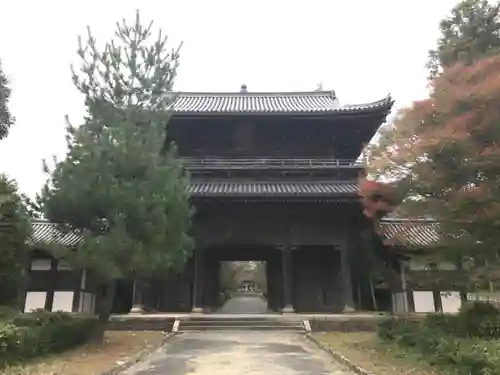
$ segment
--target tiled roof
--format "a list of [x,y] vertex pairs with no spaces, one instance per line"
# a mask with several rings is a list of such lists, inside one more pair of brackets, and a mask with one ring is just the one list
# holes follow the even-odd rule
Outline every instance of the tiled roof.
[[63,226],[47,221],[41,220],[33,221],[31,236],[30,240],[28,242],[32,244],[40,243],[49,244],[53,243],[69,247],[74,246],[81,242],[83,240],[81,236],[73,232],[65,231]]
[[[397,220],[389,219],[391,220],[383,220],[381,223],[385,236],[391,243],[410,248],[421,248],[430,246],[434,244],[439,240],[438,230],[438,225],[435,221],[424,220],[420,221],[404,220],[399,219]],[[69,232],[65,232],[60,225],[46,221],[35,221],[33,225],[31,238],[29,242],[32,244],[41,243],[54,243],[70,247],[76,245],[82,241],[82,237],[77,234]]]
[[439,224],[433,220],[424,219],[420,220],[392,219],[386,219],[381,221],[381,225],[385,237],[388,243],[393,245],[397,245],[410,248],[422,248],[431,246],[435,244],[439,241]]
[[275,113],[352,113],[368,111],[376,109],[389,111],[393,102],[390,96],[376,102],[352,105],[341,105],[332,91],[316,91],[312,92],[261,93],[253,92],[219,93],[179,93],[173,105],[175,113],[188,113],[195,114],[218,113],[262,114]]
[[248,197],[252,196],[285,197],[304,196],[323,197],[327,198],[333,196],[344,194],[357,194],[358,186],[356,183],[342,182],[253,182],[201,181],[199,182],[193,181],[189,188],[189,192],[192,196],[197,197],[229,196]]

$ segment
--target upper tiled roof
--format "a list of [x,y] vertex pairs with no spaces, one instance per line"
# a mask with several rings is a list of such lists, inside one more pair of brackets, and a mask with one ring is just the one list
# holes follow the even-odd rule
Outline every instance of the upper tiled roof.
[[376,102],[351,105],[341,105],[333,91],[315,91],[311,92],[262,93],[254,92],[219,93],[179,93],[173,105],[175,113],[186,114],[207,114],[212,113],[229,114],[257,114],[286,113],[354,113],[368,111],[375,109],[389,111],[393,102],[390,96]]
[[326,198],[343,194],[356,195],[359,187],[356,183],[344,182],[250,182],[218,181],[194,181],[190,183],[189,192],[192,196],[199,197],[231,196],[244,197],[260,197],[264,196],[271,197],[294,197],[298,196],[311,197],[321,197]]
[[385,238],[389,244],[412,248],[425,248],[437,244],[439,240],[439,225],[436,221],[427,219],[416,220],[404,219],[385,219],[381,221],[381,225]]

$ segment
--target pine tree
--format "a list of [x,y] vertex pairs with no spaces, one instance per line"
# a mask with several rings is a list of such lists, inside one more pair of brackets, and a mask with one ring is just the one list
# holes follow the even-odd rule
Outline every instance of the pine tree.
[[27,244],[27,240],[30,233],[30,229],[29,216],[24,206],[22,197],[18,192],[15,182],[3,175],[0,175],[0,197],[4,197],[0,202],[0,306],[3,305],[15,308],[21,308],[21,292],[27,277],[26,268],[30,250]]
[[[26,264],[29,252],[26,242],[29,234],[29,218],[25,209],[23,197],[18,193],[16,183],[4,174],[0,174],[0,305],[6,305],[12,307],[20,308],[20,293],[26,279]],[[10,82],[3,71],[0,61],[0,140],[8,136],[9,131],[15,120],[8,107],[11,93]]]
[[160,32],[156,40],[150,43],[152,23],[144,27],[137,12],[135,23],[129,25],[125,20],[117,25],[116,37],[100,51],[89,28],[87,44],[83,47],[80,39],[78,52],[82,60],[80,72],[73,71],[73,80],[76,86],[85,96],[87,115],[85,122],[79,127],[68,126],[68,156],[50,171],[50,178],[39,199],[43,211],[49,219],[68,225],[70,229],[83,235],[85,241],[74,250],[51,247],[56,256],[65,258],[76,267],[89,269],[99,281],[105,291],[98,310],[102,328],[100,338],[111,311],[116,279],[140,279],[155,275],[165,275],[181,266],[189,257],[192,245],[188,234],[191,211],[187,192],[188,178],[176,157],[174,146],[165,144],[167,126],[174,97],[172,89],[179,58],[179,50],[167,51],[167,38]]
[[493,4],[486,0],[463,0],[452,9],[450,16],[442,20],[440,24],[440,31],[441,35],[438,40],[437,47],[429,52],[429,60],[427,66],[430,72],[431,76],[437,75],[443,68],[450,67],[459,62],[467,64],[471,64],[481,58],[495,55],[500,52],[500,3],[497,2]]

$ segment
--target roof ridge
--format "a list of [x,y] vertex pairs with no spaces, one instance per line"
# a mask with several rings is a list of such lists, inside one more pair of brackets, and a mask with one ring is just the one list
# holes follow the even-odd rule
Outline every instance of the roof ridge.
[[439,222],[435,219],[429,218],[383,218],[381,221],[381,223],[385,222],[389,223],[390,222],[394,223],[395,222],[424,222],[433,223],[437,223]]
[[276,180],[278,181],[270,180],[200,180],[192,179],[191,182],[193,184],[230,183],[235,184],[239,184],[256,183],[254,184],[263,183],[279,183],[279,184],[283,183],[288,184],[288,183],[303,184],[353,184],[357,185],[358,183],[357,181],[345,180],[316,180],[312,181],[304,180]]
[[337,99],[336,95],[334,90],[328,90],[316,91],[311,91],[267,91],[244,92],[236,91],[206,92],[198,91],[200,92],[190,91],[179,91],[174,93],[181,97],[184,96],[305,96],[303,95],[312,96],[328,96],[333,99]]

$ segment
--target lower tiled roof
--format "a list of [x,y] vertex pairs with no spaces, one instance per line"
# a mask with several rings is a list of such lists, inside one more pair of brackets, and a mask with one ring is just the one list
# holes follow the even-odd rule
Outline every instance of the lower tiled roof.
[[380,222],[385,238],[389,245],[396,245],[411,248],[425,248],[437,244],[440,238],[439,235],[439,225],[436,221],[427,219],[416,220],[404,219],[385,219]]
[[194,181],[190,183],[189,192],[192,196],[199,197],[231,196],[242,197],[260,197],[264,196],[271,197],[294,197],[298,196],[309,197],[322,197],[326,198],[339,195],[346,194],[352,195],[357,194],[358,186],[356,183],[344,182],[246,182],[224,181]]
[[[411,248],[425,248],[437,243],[439,239],[438,228],[438,222],[427,220],[417,220],[391,219],[381,221],[381,227],[386,238],[391,244]],[[33,225],[31,238],[29,242],[32,244],[41,243],[54,243],[70,247],[79,244],[83,240],[81,236],[71,232],[65,231],[63,226],[47,221],[35,221]]]
[[74,246],[82,242],[83,238],[78,234],[65,229],[64,225],[42,220],[37,220],[33,222],[31,236],[28,242],[32,244],[42,243],[49,244],[53,243],[70,247]]

